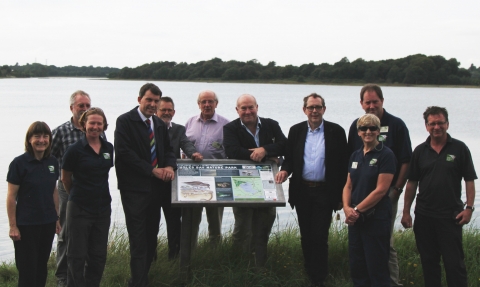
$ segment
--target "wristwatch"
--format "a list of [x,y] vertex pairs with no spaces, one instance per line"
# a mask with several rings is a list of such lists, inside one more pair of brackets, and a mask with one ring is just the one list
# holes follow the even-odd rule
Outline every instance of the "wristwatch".
[[467,209],[471,209],[473,213],[474,210],[475,212],[475,208],[472,204],[472,206],[468,206],[468,205],[464,208]]

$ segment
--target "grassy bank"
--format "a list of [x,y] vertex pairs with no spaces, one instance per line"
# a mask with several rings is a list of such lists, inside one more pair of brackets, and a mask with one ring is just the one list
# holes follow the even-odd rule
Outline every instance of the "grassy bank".
[[[282,231],[276,230],[272,231],[269,246],[269,255],[266,267],[260,270],[255,268],[253,258],[233,249],[229,233],[217,248],[212,248],[203,236],[192,258],[191,276],[187,278],[180,278],[178,260],[172,261],[167,261],[167,247],[166,238],[160,236],[158,250],[158,260],[151,266],[150,277],[151,286],[309,286],[303,267],[303,257],[301,251],[298,229],[293,226]],[[126,286],[129,278],[129,263],[128,240],[123,229],[115,228],[111,235],[107,262],[101,286]],[[339,287],[352,285],[349,277],[347,229],[337,221],[332,226],[330,237],[330,274],[328,278],[327,286]],[[397,231],[395,235],[396,247],[400,261],[400,272],[402,283],[406,286],[423,286],[423,280],[420,260],[416,248],[413,232],[409,230],[404,232]],[[480,286],[480,230],[466,227],[464,231],[464,247],[469,278],[469,286]],[[0,286],[16,286],[17,271],[13,263],[1,263],[0,268]],[[54,274],[55,270],[54,256],[49,261],[49,274],[47,286],[56,286]]]

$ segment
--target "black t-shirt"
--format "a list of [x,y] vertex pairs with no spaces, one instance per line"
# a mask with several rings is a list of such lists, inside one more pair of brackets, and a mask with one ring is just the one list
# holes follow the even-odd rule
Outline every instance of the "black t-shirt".
[[[352,185],[351,204],[357,205],[365,199],[372,191],[376,189],[379,174],[395,174],[396,168],[396,160],[392,151],[381,143],[379,143],[375,148],[364,155],[363,147],[352,154],[350,158],[349,167],[350,178]],[[387,193],[381,201],[375,206],[376,210],[375,217],[381,216],[380,210],[387,212],[392,208]]]
[[58,161],[52,156],[43,159],[39,161],[33,156],[28,153],[16,157],[10,164],[7,176],[7,182],[20,186],[17,194],[16,217],[16,225],[38,225],[51,223],[57,221],[57,215],[53,198],[53,195],[59,174],[58,165]]
[[419,191],[416,202],[415,212],[422,215],[437,218],[453,218],[453,212],[463,210],[463,204],[461,200],[461,180],[469,181],[477,179],[470,151],[466,145],[462,142],[453,138],[447,134],[447,142],[439,154],[430,147],[430,137],[423,143],[417,146],[414,150],[412,160],[409,167],[408,180],[419,182]]
[[109,170],[113,165],[113,145],[101,138],[101,147],[99,155],[91,148],[84,136],[80,140],[68,147],[63,158],[63,164],[62,169],[73,173],[73,183],[70,192],[69,200],[75,202],[80,208],[93,213],[100,213],[110,209],[111,198],[109,190],[108,177]]

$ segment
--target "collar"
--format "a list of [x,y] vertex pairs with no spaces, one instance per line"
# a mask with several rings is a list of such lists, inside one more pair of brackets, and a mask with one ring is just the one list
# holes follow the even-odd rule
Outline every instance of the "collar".
[[[215,112],[211,119],[205,120],[206,121],[213,121],[218,122],[218,117],[216,112]],[[203,117],[202,119],[201,114],[199,114],[197,118],[197,121],[201,121],[204,122]]]
[[322,122],[321,125],[314,130],[311,130],[308,120],[307,120],[306,124],[307,122],[307,131],[310,132],[314,132],[315,130],[319,130],[319,132],[324,132],[324,121],[322,118]]
[[25,152],[24,154],[26,158],[27,162],[40,161],[38,162],[43,161],[44,158],[41,159],[43,160],[38,161],[40,160],[38,160],[32,155],[28,152]]
[[[426,145],[430,147],[431,137],[432,136],[428,136],[425,142],[423,143]],[[447,138],[446,143],[450,143],[452,142],[452,138],[449,134],[448,132],[447,134]]]
[[[85,146],[89,145],[87,140],[86,139],[86,135],[84,134],[80,140],[83,147],[87,147]],[[105,145],[105,141],[102,136],[98,137],[100,138],[101,146],[103,147]]]
[[152,118],[152,117],[147,118],[147,116],[146,118],[140,110],[138,106],[137,111],[138,113],[143,122],[144,122],[148,119],[149,119],[151,123],[153,119]]
[[[260,129],[262,125],[261,122],[260,117],[257,116],[257,123],[256,128],[259,129]],[[239,119],[242,127],[247,128],[244,124],[240,118]]]
[[79,129],[74,125],[73,121],[73,117],[70,118],[70,121],[67,122],[68,126],[69,124],[69,129],[72,130],[77,130],[81,131],[83,130]]

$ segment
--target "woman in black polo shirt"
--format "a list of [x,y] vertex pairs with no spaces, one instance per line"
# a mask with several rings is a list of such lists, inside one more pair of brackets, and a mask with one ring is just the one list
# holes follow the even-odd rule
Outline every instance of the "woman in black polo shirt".
[[391,204],[387,194],[396,169],[396,160],[392,151],[376,138],[380,133],[380,120],[374,114],[366,114],[357,121],[358,136],[362,139],[364,146],[352,154],[350,158],[347,182],[343,191],[343,200],[344,210],[349,231],[349,256],[351,277],[355,286],[390,286],[390,281],[388,265],[391,216]]
[[54,235],[60,231],[60,225],[58,219],[58,193],[56,184],[59,174],[57,159],[50,155],[52,135],[51,131],[46,123],[37,121],[31,124],[26,134],[25,143],[25,153],[15,158],[10,164],[7,178],[8,184],[7,199],[6,203],[9,222],[9,235],[14,244],[16,266],[19,272],[18,286],[45,286],[47,277],[47,264],[50,254]]
[[108,182],[108,173],[113,164],[113,145],[105,140],[100,136],[108,127],[107,121],[104,112],[98,108],[91,108],[82,115],[79,121],[86,135],[69,147],[63,157],[62,174],[62,181],[69,196],[66,213],[67,239],[67,255],[68,267],[67,282],[68,286],[99,286],[102,276],[106,260],[108,238],[111,210],[111,199]]

